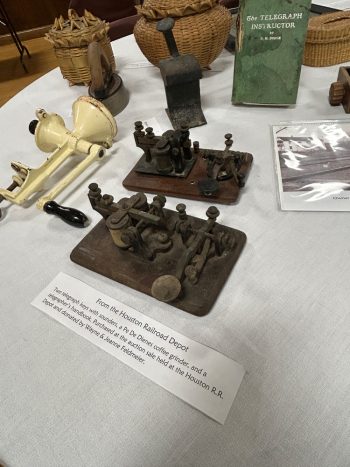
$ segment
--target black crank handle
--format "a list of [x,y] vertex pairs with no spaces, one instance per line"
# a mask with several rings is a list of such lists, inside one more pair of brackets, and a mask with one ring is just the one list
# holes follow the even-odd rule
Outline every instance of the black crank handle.
[[75,227],[79,227],[81,228],[86,226],[88,221],[88,217],[82,212],[76,209],[59,205],[59,204],[52,200],[44,203],[43,209],[46,213],[55,215],[61,218],[65,222]]

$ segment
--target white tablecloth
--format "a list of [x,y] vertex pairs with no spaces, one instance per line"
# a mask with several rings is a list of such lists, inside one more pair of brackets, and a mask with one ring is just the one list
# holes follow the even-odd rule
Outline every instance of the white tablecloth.
[[[82,268],[70,262],[69,253],[88,231],[69,227],[60,220],[37,210],[34,204],[27,208],[10,205],[0,223],[1,254],[0,327],[0,460],[8,467],[89,466],[149,466],[346,467],[350,465],[350,281],[349,212],[282,212],[278,208],[270,125],[284,120],[347,118],[341,107],[330,107],[327,100],[329,84],[336,79],[338,67],[320,68],[303,67],[297,105],[291,108],[267,108],[237,107],[230,105],[234,57],[225,50],[213,65],[214,72],[206,72],[201,82],[202,105],[208,125],[191,130],[192,141],[198,139],[203,147],[224,148],[224,133],[233,132],[235,149],[254,153],[254,164],[237,206],[220,206],[220,222],[247,232],[248,241],[243,253],[211,312],[205,317],[197,318]],[[215,422],[31,306],[30,302],[60,271],[67,273],[178,331],[229,356],[246,367],[246,374],[224,427]],[[95,225],[100,216],[89,208],[87,185],[94,180],[117,199],[128,194],[121,182],[141,154],[132,141],[133,121],[155,117],[166,126],[165,95],[159,70],[153,67],[131,68],[127,65],[145,60],[131,36],[113,43],[120,73],[131,94],[129,106],[117,118],[119,131],[117,140],[104,164],[94,166],[59,198],[58,202],[86,211]],[[55,69],[14,97],[0,111],[1,145],[0,170],[2,187],[10,183],[10,160],[19,160],[32,166],[38,166],[44,159],[27,128],[38,106],[60,114],[71,124],[71,104],[77,96],[88,93],[85,87],[71,87],[62,79],[59,69]],[[203,217],[208,203],[185,201],[191,214]],[[167,204],[172,210],[179,200],[169,197]]]

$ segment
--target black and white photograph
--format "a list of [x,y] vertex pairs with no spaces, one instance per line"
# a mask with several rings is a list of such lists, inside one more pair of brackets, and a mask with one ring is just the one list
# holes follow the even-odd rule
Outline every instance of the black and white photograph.
[[281,205],[281,209],[314,210],[348,210],[347,202],[345,207],[344,201],[349,201],[350,189],[350,121],[318,121],[316,122],[300,122],[276,126],[273,129],[276,163]]

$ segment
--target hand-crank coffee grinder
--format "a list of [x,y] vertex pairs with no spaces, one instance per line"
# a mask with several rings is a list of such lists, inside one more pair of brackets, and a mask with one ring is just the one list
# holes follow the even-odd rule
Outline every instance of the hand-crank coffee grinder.
[[199,81],[202,76],[201,68],[196,58],[192,54],[180,55],[172,31],[175,22],[173,18],[168,17],[163,19],[157,23],[157,30],[163,33],[170,53],[171,57],[160,61],[159,66],[164,83],[168,107],[166,111],[174,129],[179,129],[183,125],[190,128],[206,124],[207,123],[202,110],[201,106]]
[[38,208],[50,214],[56,214],[71,225],[83,226],[87,216],[74,209],[61,207],[52,200],[60,193],[88,167],[93,162],[102,158],[106,153],[106,148],[110,148],[113,143],[113,139],[117,132],[116,121],[104,105],[90,97],[82,96],[73,103],[73,116],[74,128],[71,132],[66,128],[64,120],[58,115],[54,113],[47,113],[43,108],[36,112],[37,120],[32,121],[29,127],[30,131],[35,135],[35,141],[39,149],[47,153],[51,153],[38,168],[32,168],[20,162],[12,161],[11,166],[15,172],[12,184],[6,189],[0,188],[0,202],[5,199],[13,203],[20,205],[24,204],[33,194],[43,190],[45,183],[63,164],[70,157],[76,158],[76,154],[84,157],[78,159],[78,163],[43,196],[39,198],[36,204]]

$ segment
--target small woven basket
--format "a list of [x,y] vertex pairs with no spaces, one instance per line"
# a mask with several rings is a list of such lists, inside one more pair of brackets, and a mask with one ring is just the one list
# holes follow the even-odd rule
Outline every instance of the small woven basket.
[[335,13],[325,14],[310,18],[308,26],[307,34],[304,52],[303,64],[316,67],[333,65],[345,62],[350,60],[350,12],[344,11],[340,11]]
[[79,17],[75,10],[70,9],[68,12],[68,20],[64,20],[63,16],[56,18],[54,24],[45,37],[53,46],[63,77],[67,79],[71,85],[78,84],[90,85],[91,77],[87,54],[88,46],[91,42],[96,41],[100,43],[108,58],[113,70],[115,70],[115,62],[109,38],[107,34],[109,25],[85,10],[84,16]]
[[193,54],[197,59],[202,67],[208,67],[221,52],[225,45],[230,31],[232,20],[230,12],[224,7],[218,4],[218,0],[145,0],[142,7],[137,7],[138,12],[141,16],[134,28],[134,34],[141,51],[152,64],[159,67],[159,61],[169,57],[169,52],[163,34],[156,30],[157,21],[168,16],[174,18],[175,22],[173,32],[180,54]]

